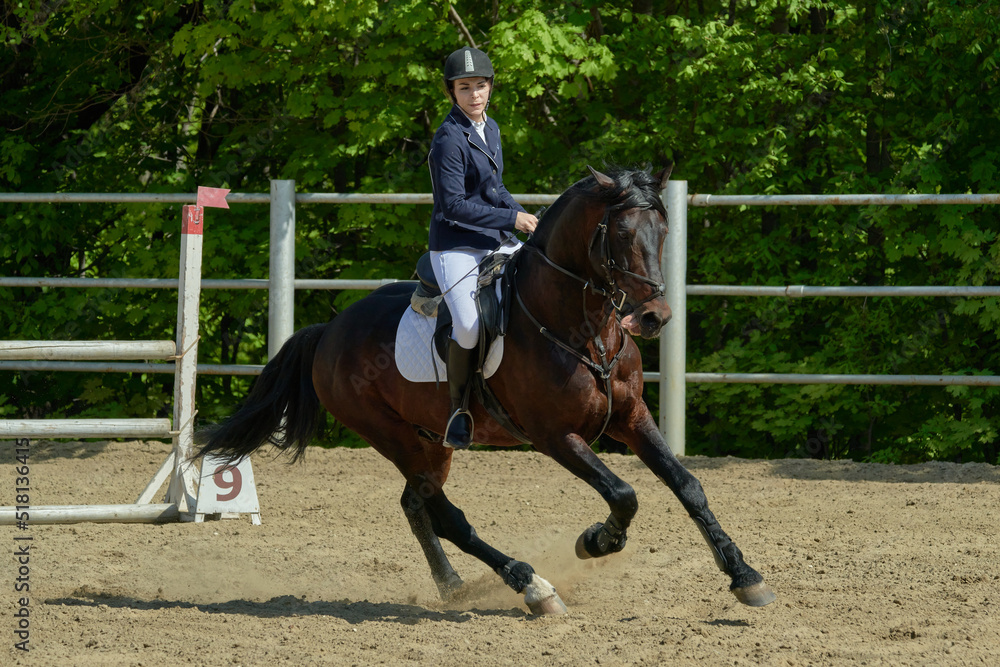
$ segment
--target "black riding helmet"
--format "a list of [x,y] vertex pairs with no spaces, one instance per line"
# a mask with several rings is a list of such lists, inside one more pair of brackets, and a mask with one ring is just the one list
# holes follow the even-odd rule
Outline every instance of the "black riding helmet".
[[494,75],[493,66],[487,54],[478,49],[470,47],[464,47],[451,53],[445,61],[444,70],[444,81],[448,91],[454,101],[453,84],[455,80],[463,78],[480,77],[488,78],[492,87]]

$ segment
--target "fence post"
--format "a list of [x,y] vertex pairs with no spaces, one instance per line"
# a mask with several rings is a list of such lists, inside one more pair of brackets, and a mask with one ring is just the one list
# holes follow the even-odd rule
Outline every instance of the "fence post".
[[270,180],[270,232],[269,293],[268,358],[273,358],[278,352],[283,344],[294,333],[295,227],[295,180]]
[[673,453],[678,456],[685,455],[686,361],[686,275],[687,253],[687,181],[668,181],[665,193],[665,203],[668,215],[668,233],[662,260],[667,299],[672,312],[672,318],[660,336],[660,381],[659,424],[660,430]]
[[167,493],[166,501],[176,504],[183,520],[192,518],[195,507],[195,484],[196,472],[190,460],[193,450],[193,445],[199,330],[199,316],[203,243],[204,208],[200,206],[184,205],[182,209],[182,224],[180,266],[178,286],[178,317],[177,321],[173,421],[174,438],[173,457],[173,474]]

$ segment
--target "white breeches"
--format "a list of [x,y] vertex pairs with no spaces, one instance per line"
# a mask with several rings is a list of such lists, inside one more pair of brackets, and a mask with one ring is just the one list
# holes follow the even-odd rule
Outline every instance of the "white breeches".
[[[493,251],[474,249],[457,249],[445,251],[431,251],[431,257],[434,273],[453,318],[453,328],[452,337],[462,348],[471,349],[478,343],[479,331],[478,315],[474,299],[477,283],[479,263]],[[509,241],[494,252],[509,255],[519,249],[522,244]]]

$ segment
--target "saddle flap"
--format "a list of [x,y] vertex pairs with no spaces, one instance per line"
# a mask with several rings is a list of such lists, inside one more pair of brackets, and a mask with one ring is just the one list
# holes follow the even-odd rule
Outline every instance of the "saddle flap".
[[503,307],[508,301],[507,296],[510,286],[510,280],[504,278],[513,271],[508,269],[513,266],[510,262],[516,254],[496,253],[487,257],[480,268],[476,293],[477,310],[480,317],[480,346],[486,349],[499,336],[505,335],[509,310]]

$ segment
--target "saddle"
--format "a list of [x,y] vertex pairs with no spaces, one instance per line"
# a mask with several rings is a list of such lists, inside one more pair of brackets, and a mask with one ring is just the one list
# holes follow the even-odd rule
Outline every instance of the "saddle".
[[[473,376],[472,384],[481,403],[490,415],[517,439],[526,444],[530,442],[521,429],[515,424],[487,384],[483,374],[483,367],[491,347],[496,340],[506,334],[514,291],[512,284],[514,271],[505,270],[517,254],[502,254],[496,253],[488,256],[480,266],[475,298],[479,322],[479,341],[476,348],[476,371]],[[417,261],[416,273],[419,282],[411,297],[411,307],[420,314],[429,317],[436,317],[433,339],[434,346],[441,359],[447,359],[448,342],[452,332],[452,315],[442,295],[427,251]],[[500,282],[499,297],[496,286]]]
[[[480,322],[480,339],[477,346],[480,371],[490,346],[499,337],[505,335],[509,312],[509,298],[498,299],[495,283],[503,276],[505,266],[513,255],[494,254],[487,257],[480,269],[475,299]],[[436,317],[434,331],[434,346],[442,359],[447,359],[447,348],[452,328],[452,315],[442,295],[432,268],[429,251],[419,258],[416,271],[419,282],[411,297],[411,307],[423,316]],[[501,293],[508,294],[501,283]]]

